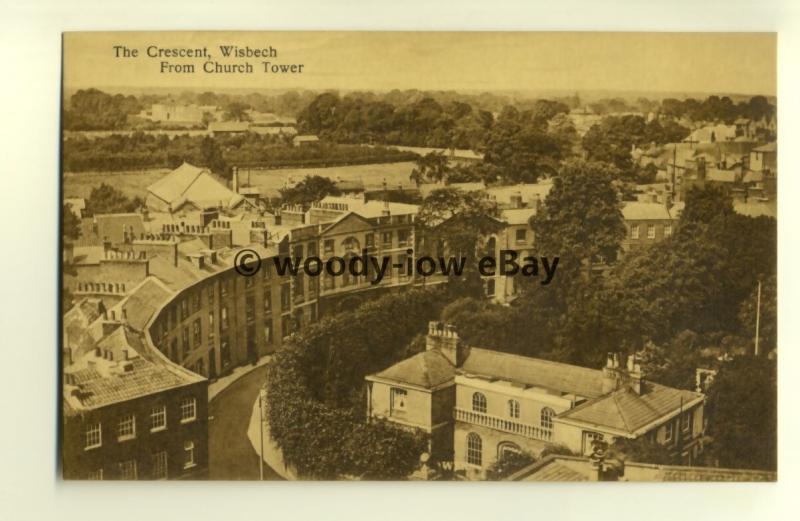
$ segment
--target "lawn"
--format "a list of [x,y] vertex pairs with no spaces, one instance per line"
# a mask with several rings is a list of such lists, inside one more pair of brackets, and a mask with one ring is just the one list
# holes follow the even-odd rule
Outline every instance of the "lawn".
[[[269,197],[278,196],[278,190],[287,184],[292,185],[311,175],[317,175],[343,181],[361,180],[367,189],[380,189],[384,180],[390,188],[397,188],[401,183],[404,188],[414,188],[408,177],[416,164],[412,162],[342,166],[325,168],[275,169],[240,169],[240,180],[243,184],[248,182],[262,189],[262,195]],[[111,172],[68,172],[64,174],[64,197],[88,197],[92,188],[103,183],[109,184],[124,192],[128,197],[138,196],[142,198],[146,197],[146,188],[167,173],[167,169],[144,170]]]

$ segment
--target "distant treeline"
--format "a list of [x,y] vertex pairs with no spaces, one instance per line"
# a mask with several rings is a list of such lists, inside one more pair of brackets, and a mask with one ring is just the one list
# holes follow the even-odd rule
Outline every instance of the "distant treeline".
[[[444,148],[481,149],[486,142],[496,121],[493,113],[468,103],[453,100],[442,103],[431,97],[424,97],[402,105],[395,105],[387,101],[369,96],[354,94],[341,97],[335,93],[326,93],[319,96],[297,116],[299,131],[316,134],[335,141],[352,143],[369,142],[388,144]],[[530,114],[532,119],[545,123],[556,114],[569,112],[570,107],[562,102],[539,100],[523,110],[508,106],[504,110],[512,108],[519,113]]]
[[222,137],[198,136],[159,136],[138,132],[131,135],[113,135],[101,138],[69,138],[63,141],[63,169],[70,172],[93,171],[116,171],[152,168],[175,168],[184,161],[211,168],[218,175],[229,176],[231,166],[261,167],[266,168],[280,167],[331,166],[351,164],[384,163],[415,160],[417,154],[379,147],[323,143],[295,148],[283,137],[248,134]]
[[119,94],[113,96],[96,89],[78,90],[71,98],[63,114],[63,129],[68,130],[116,130],[126,128],[128,115],[140,113],[142,109],[142,105],[138,99],[132,95],[126,96]]
[[710,96],[705,100],[698,100],[691,98],[683,100],[668,98],[662,101],[660,111],[663,115],[679,118],[684,117],[694,121],[722,121],[728,124],[732,123],[738,118],[746,118],[756,121],[772,118],[776,113],[776,107],[770,103],[765,96],[755,96],[746,101],[736,103],[729,97]]

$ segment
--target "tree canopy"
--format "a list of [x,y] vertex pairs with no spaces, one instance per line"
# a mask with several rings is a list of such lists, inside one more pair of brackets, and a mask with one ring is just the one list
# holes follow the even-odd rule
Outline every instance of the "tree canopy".
[[335,182],[328,178],[315,175],[307,176],[293,187],[280,189],[281,199],[284,204],[296,204],[301,205],[307,210],[312,202],[320,200],[329,195],[340,195],[340,191],[336,186]]

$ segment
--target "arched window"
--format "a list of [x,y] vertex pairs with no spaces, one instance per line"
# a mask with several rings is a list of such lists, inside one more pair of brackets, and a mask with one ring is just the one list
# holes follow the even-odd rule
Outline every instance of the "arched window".
[[359,241],[353,237],[349,237],[344,240],[342,244],[345,254],[351,253],[358,254],[360,249]]
[[478,434],[474,433],[469,433],[467,436],[467,464],[482,466],[482,440]]
[[498,452],[497,457],[500,462],[510,455],[517,455],[521,454],[521,450],[519,446],[512,442],[504,441],[498,444]]
[[540,419],[541,426],[546,429],[553,429],[553,417],[555,413],[550,407],[546,407],[541,410]]
[[481,393],[475,392],[472,397],[472,410],[478,412],[483,413],[487,413],[487,404],[486,397]]
[[508,413],[511,418],[520,418],[520,403],[516,400],[512,399],[508,401]]

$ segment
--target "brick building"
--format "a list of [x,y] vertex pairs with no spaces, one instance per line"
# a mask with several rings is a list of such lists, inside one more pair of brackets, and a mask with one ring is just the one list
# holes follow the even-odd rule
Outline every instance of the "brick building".
[[[205,476],[208,469],[207,380],[162,358],[148,343],[147,335],[112,317],[97,300],[86,299],[70,311],[66,317],[63,396],[63,425],[61,449],[63,476],[67,479],[197,479]],[[85,329],[73,327],[84,321],[92,321]]]

